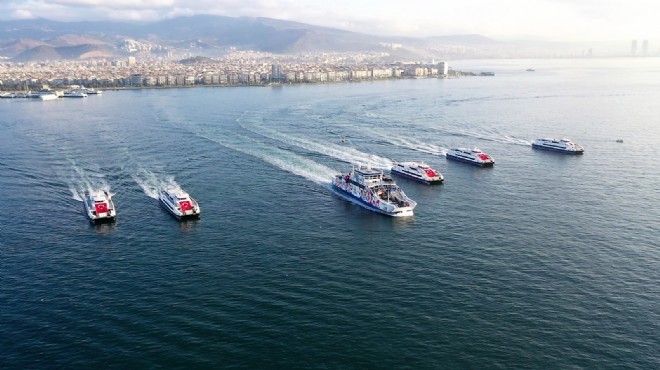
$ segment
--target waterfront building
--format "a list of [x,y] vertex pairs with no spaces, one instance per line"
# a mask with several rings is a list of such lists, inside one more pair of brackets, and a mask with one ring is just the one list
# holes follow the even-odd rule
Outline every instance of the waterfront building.
[[143,79],[141,74],[132,74],[128,80],[128,82],[129,86],[134,87],[142,87],[143,83]]
[[446,61],[442,61],[437,63],[438,70],[438,74],[444,77],[446,77],[448,74],[448,64]]

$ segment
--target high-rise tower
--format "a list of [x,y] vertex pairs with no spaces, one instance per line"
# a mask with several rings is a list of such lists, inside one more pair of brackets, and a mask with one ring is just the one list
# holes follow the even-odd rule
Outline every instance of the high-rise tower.
[[648,45],[648,40],[643,40],[642,43],[642,48],[641,52],[642,56],[646,56],[647,55]]

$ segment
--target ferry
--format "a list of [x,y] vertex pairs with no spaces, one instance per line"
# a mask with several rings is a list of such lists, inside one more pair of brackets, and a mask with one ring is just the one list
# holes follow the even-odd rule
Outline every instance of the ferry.
[[186,192],[180,189],[169,188],[161,191],[159,197],[160,204],[171,214],[178,219],[181,220],[185,218],[200,218],[201,210],[196,200],[195,200]]
[[489,155],[485,153],[478,148],[474,148],[470,149],[466,148],[456,148],[448,151],[447,158],[472,164],[478,166],[485,167],[489,167],[493,166],[495,162],[493,158]]
[[536,149],[540,149],[578,155],[584,153],[584,149],[580,146],[574,143],[568,139],[556,139],[542,138],[538,139],[532,143],[532,147]]
[[358,201],[360,205],[370,210],[393,217],[402,217],[413,216],[413,209],[416,207],[417,203],[408,197],[403,191],[391,178],[384,176],[383,171],[361,166],[359,167],[354,167],[352,171],[346,174],[340,174],[335,176],[332,185],[337,192],[347,197]]
[[438,171],[433,169],[427,164],[415,162],[401,162],[396,164],[391,168],[391,173],[407,178],[421,182],[429,185],[442,183],[444,179],[443,175]]
[[68,91],[64,92],[63,97],[68,98],[83,98],[87,97],[87,93],[83,91],[79,90],[70,90],[72,91]]
[[109,222],[114,221],[116,216],[116,209],[112,200],[112,198],[109,192],[104,190],[98,191],[90,192],[84,196],[84,206],[88,217],[92,223]]

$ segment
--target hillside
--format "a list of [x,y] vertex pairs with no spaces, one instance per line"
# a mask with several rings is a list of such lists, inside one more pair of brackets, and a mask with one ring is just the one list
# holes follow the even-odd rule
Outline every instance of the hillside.
[[77,59],[93,57],[105,57],[129,55],[133,53],[161,55],[166,51],[174,55],[197,55],[211,57],[222,55],[229,49],[250,50],[279,53],[322,52],[352,52],[357,51],[386,52],[399,58],[508,57],[524,55],[526,48],[515,44],[502,43],[480,35],[460,35],[419,38],[370,35],[295,22],[267,18],[233,17],[206,15],[180,17],[149,23],[107,22],[59,22],[47,20],[0,21],[0,57],[12,58],[17,61],[52,59]]

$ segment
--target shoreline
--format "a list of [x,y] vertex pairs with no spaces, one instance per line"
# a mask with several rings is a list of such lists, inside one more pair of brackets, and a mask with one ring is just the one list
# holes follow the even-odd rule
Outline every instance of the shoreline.
[[[280,87],[298,85],[342,84],[383,82],[387,81],[429,79],[439,79],[441,80],[475,76],[482,77],[478,75],[468,73],[457,76],[441,76],[419,77],[397,77],[362,80],[328,81],[299,82],[279,83],[243,84],[206,84],[184,85],[152,86],[124,86],[102,87],[93,86],[84,88],[91,88],[101,91],[143,90],[160,89],[174,89],[181,88],[185,89],[198,88],[230,88],[253,87]],[[70,85],[50,88],[55,91],[64,91],[78,88],[82,88],[77,85]],[[25,93],[39,89],[36,87],[32,90],[1,90],[0,94]],[[21,96],[15,98],[30,98]]]

